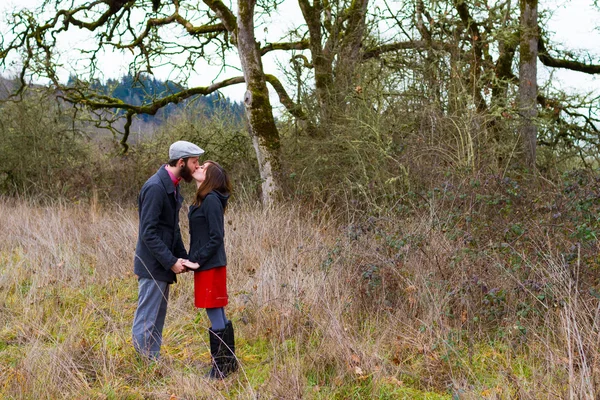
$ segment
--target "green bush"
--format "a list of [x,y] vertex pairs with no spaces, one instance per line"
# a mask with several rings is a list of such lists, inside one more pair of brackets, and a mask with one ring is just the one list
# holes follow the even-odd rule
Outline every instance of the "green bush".
[[6,102],[0,108],[0,192],[12,195],[63,197],[71,195],[89,184],[89,173],[86,169],[90,151],[89,145],[69,115],[55,101],[44,93],[29,93],[22,102]]

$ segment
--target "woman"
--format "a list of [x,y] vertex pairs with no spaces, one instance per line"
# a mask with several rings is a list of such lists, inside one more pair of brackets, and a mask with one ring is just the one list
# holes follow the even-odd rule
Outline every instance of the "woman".
[[231,183],[225,170],[217,163],[213,161],[206,161],[192,175],[197,184],[197,189],[195,199],[189,210],[190,243],[189,260],[185,265],[194,271],[194,284],[195,306],[199,308],[205,308],[212,326],[208,329],[212,360],[212,367],[208,377],[221,379],[238,369],[238,365],[235,355],[234,332],[232,324],[225,316],[224,308],[228,303],[226,284],[226,257],[224,245],[224,213],[231,190]]

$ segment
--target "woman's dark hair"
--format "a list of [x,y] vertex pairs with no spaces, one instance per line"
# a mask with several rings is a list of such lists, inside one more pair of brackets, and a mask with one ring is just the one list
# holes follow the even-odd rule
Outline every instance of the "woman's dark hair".
[[230,194],[232,190],[232,186],[227,172],[215,161],[207,160],[202,165],[206,165],[205,170],[205,178],[204,180],[197,189],[193,205],[199,206],[206,196],[209,193],[214,190],[223,194]]

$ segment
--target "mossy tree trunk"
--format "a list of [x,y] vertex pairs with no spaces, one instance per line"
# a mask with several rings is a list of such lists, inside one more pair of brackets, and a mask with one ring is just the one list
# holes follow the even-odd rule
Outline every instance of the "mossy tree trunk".
[[312,66],[314,70],[315,87],[315,91],[319,107],[319,116],[322,123],[329,120],[331,116],[331,109],[334,102],[332,98],[334,93],[333,64],[333,57],[331,53],[331,46],[328,44],[323,45],[322,24],[321,17],[323,8],[320,0],[314,0],[313,5],[310,4],[308,0],[299,0],[299,4],[308,28],[310,40],[309,44],[312,60]]
[[346,23],[342,25],[338,48],[334,70],[335,84],[340,92],[339,98],[336,100],[341,104],[345,104],[347,94],[354,91],[357,81],[357,71],[358,67],[362,61],[362,44],[367,32],[366,19],[367,11],[369,0],[352,0],[344,12],[347,19]]
[[497,40],[498,46],[498,57],[494,65],[495,77],[491,84],[492,87],[491,106],[495,116],[490,120],[488,124],[492,133],[495,145],[494,151],[495,155],[496,167],[499,171],[505,168],[504,162],[507,157],[505,146],[503,144],[505,141],[503,123],[503,116],[509,106],[510,97],[510,83],[514,80],[513,67],[516,51],[520,41],[518,22],[513,20],[511,11],[512,11],[511,0],[506,3],[506,9],[501,24],[501,30]]
[[[428,48],[425,52],[423,63],[423,74],[426,94],[425,96],[428,100],[428,104],[436,104],[438,107],[441,103],[441,93],[440,82],[438,79],[438,71],[437,60],[435,56],[435,52],[431,52]],[[431,33],[424,21],[423,15],[425,11],[425,6],[423,0],[417,0],[415,6],[415,20],[417,29],[430,48],[432,41]],[[451,54],[450,64],[452,69],[456,63]]]
[[537,138],[537,127],[535,121],[537,114],[537,66],[539,34],[538,23],[538,0],[520,0],[521,23],[520,50],[519,87],[519,105],[521,116],[521,134],[523,145],[525,166],[531,169],[535,168]]
[[355,88],[356,80],[356,70],[362,61],[362,46],[367,27],[366,18],[369,0],[353,0],[336,4],[327,1],[313,0],[312,4],[307,0],[298,0],[305,21],[309,32],[309,48],[312,59],[311,66],[314,71],[315,91],[319,107],[319,117],[322,126],[326,126],[337,113],[343,113],[347,94]]
[[270,205],[280,196],[281,189],[280,178],[280,139],[273,115],[259,48],[254,33],[254,9],[256,4],[256,0],[238,0],[237,35],[237,46],[247,89],[244,100],[248,122],[259,165],[259,169],[262,181],[262,196],[263,204]]

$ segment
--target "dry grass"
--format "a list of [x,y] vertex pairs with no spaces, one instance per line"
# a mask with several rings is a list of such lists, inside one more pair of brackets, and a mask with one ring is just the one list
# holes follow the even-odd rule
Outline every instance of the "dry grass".
[[247,204],[234,204],[226,216],[230,304],[226,311],[235,324],[242,370],[224,382],[211,382],[203,377],[209,362],[206,316],[193,308],[192,275],[184,275],[173,288],[166,325],[162,361],[149,365],[138,359],[131,346],[130,327],[137,299],[137,283],[131,271],[137,231],[136,210],[67,204],[40,207],[24,201],[4,200],[0,201],[0,357],[1,398],[160,398],[268,398],[287,399],[310,398],[462,398],[595,398],[598,375],[598,301],[582,295],[572,275],[548,248],[544,262],[531,262],[531,269],[554,288],[556,305],[540,307],[536,318],[517,320],[499,316],[492,330],[478,318],[483,315],[478,305],[455,293],[476,271],[499,288],[512,286],[517,279],[500,259],[452,262],[456,245],[433,228],[429,216],[413,221],[401,221],[406,236],[420,239],[391,248],[382,237],[401,222],[388,219],[345,225],[324,217],[309,216],[304,209],[289,205],[267,210]]

